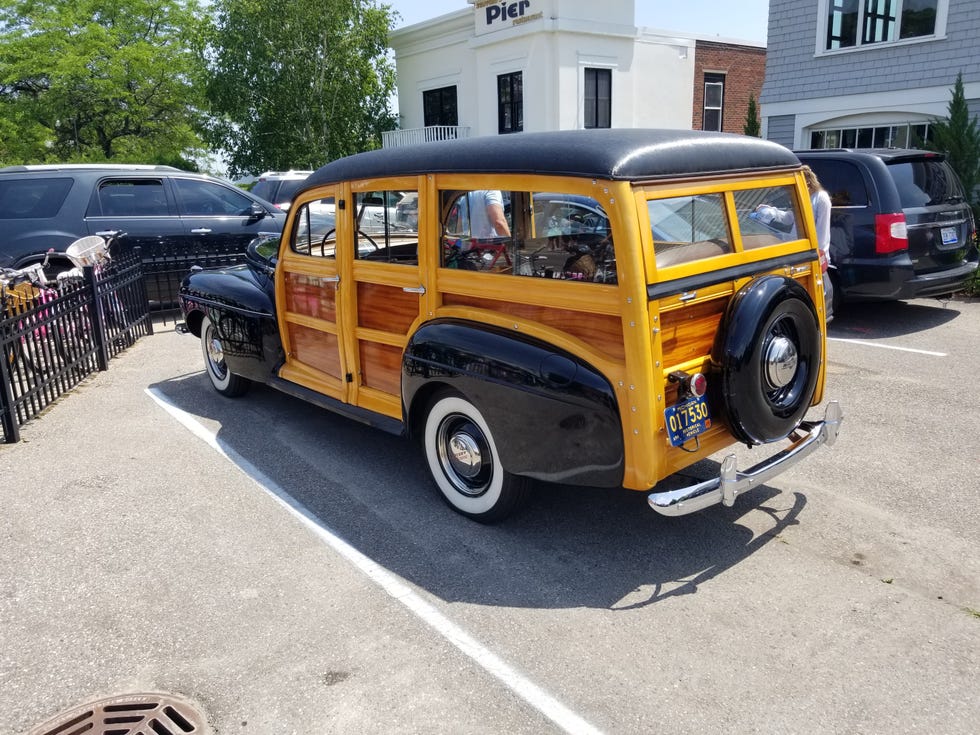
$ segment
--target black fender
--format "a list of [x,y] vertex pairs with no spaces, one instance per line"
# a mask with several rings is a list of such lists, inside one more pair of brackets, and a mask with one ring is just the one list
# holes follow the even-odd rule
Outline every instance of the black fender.
[[786,438],[797,428],[811,404],[815,391],[822,358],[822,341],[819,318],[809,293],[796,280],[783,276],[769,275],[754,279],[744,286],[730,302],[718,334],[713,362],[721,374],[721,395],[716,397],[722,405],[729,428],[740,441],[750,445],[768,443]]
[[623,438],[617,401],[611,384],[599,371],[579,358],[542,341],[503,329],[460,320],[444,319],[426,323],[413,334],[404,353],[402,380],[403,409],[411,432],[419,437],[426,413],[434,396],[447,389],[461,394],[482,412],[494,436],[502,464],[509,473],[564,484],[609,487],[622,486],[624,467]]
[[180,305],[188,330],[200,338],[200,326],[205,315],[212,322],[222,341],[225,362],[233,373],[261,382],[269,381],[284,358],[279,334],[271,279],[248,264],[223,268],[192,271],[182,282],[178,294]]

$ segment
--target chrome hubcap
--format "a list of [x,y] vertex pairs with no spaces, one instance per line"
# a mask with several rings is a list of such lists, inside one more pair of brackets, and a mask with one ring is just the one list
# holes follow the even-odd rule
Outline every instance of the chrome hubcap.
[[211,333],[206,343],[207,349],[208,357],[216,373],[223,375],[224,371],[223,350],[220,340]]
[[481,470],[483,462],[480,448],[476,440],[464,431],[455,434],[448,439],[449,460],[452,470],[461,477],[471,479],[477,476]]
[[765,357],[765,372],[767,383],[773,388],[779,389],[789,385],[796,373],[798,365],[798,351],[793,341],[785,337],[777,337],[769,344]]

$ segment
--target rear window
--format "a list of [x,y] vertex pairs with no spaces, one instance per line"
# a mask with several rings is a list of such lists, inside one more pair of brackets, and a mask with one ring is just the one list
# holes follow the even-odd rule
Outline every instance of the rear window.
[[59,212],[73,183],[72,178],[31,178],[0,181],[0,219],[19,219],[52,218]]
[[261,180],[255,184],[251,190],[251,193],[271,203],[276,204],[286,203],[290,202],[294,199],[297,192],[305,182],[305,179],[298,179],[265,180]]
[[274,199],[279,182],[280,181],[260,180],[250,190],[252,194],[274,204]]
[[903,209],[936,205],[944,203],[964,201],[964,194],[959,181],[952,169],[944,160],[917,160],[889,164],[888,169],[897,187]]

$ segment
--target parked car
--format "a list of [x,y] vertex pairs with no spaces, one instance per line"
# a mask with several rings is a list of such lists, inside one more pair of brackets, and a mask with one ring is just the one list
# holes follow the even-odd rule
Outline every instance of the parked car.
[[973,215],[957,176],[942,154],[918,150],[875,150],[839,149],[795,152],[801,161],[811,167],[829,194],[833,205],[831,219],[830,273],[838,303],[848,301],[897,300],[946,294],[963,289],[973,278],[980,259],[973,238],[975,227]]
[[313,172],[309,170],[290,170],[283,172],[268,171],[261,174],[250,190],[252,194],[274,204],[282,210],[288,210],[294,196],[299,191],[306,179]]
[[[697,131],[605,130],[549,132],[429,143],[410,149],[383,149],[332,162],[313,173],[294,201],[282,237],[251,246],[247,264],[231,269],[194,271],[181,284],[182,329],[200,338],[207,379],[222,396],[239,396],[256,381],[386,430],[418,438],[436,487],[453,510],[481,522],[499,521],[521,505],[533,481],[646,490],[653,509],[672,516],[733,500],[836,439],[842,418],[838,403],[830,402],[818,420],[806,419],[809,409],[823,401],[825,324],[821,268],[801,164],[788,149],[753,138]],[[559,203],[595,215],[592,227],[568,224],[563,247],[591,252],[596,267],[608,251],[616,268],[543,269],[522,267],[531,254],[548,249],[552,235],[534,226],[535,203]],[[671,491],[654,489],[662,479],[735,444],[774,445],[769,457],[739,473],[733,454],[723,461],[718,478]],[[417,202],[419,233],[403,227],[368,233],[359,226],[365,205],[390,193]],[[480,236],[462,203],[507,201],[508,236]],[[784,202],[795,228],[781,233],[757,231],[746,216],[762,201]],[[336,230],[316,229],[308,208],[325,200],[336,202]],[[501,197],[470,197],[483,189],[501,191]]]
[[[116,248],[144,247],[144,259],[177,254],[183,257],[214,250],[244,253],[249,242],[261,231],[281,231],[286,215],[267,202],[224,181],[163,166],[97,164],[93,165],[59,165],[13,166],[0,169],[0,266],[18,268],[42,260],[51,249],[50,268],[55,272],[72,268],[64,249],[81,236],[126,233],[116,241]],[[147,282],[151,300],[175,300],[177,283],[161,285]]]

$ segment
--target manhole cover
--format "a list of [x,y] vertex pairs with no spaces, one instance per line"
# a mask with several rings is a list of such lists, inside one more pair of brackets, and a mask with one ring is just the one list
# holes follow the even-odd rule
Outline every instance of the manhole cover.
[[75,707],[57,716],[46,723],[31,730],[28,735],[130,735],[185,735],[189,733],[203,735],[209,732],[204,716],[190,703],[172,695],[152,693],[115,696]]

